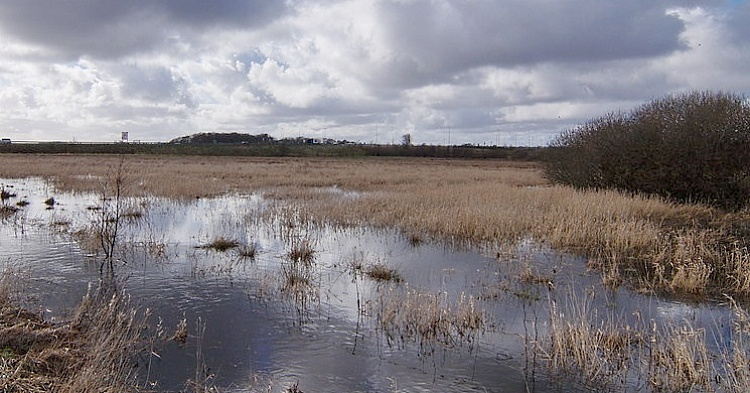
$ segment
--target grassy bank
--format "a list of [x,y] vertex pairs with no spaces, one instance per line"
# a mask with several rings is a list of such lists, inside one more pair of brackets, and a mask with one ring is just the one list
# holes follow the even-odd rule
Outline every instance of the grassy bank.
[[[730,213],[698,205],[680,205],[654,198],[627,195],[613,191],[582,191],[548,184],[537,165],[529,162],[411,158],[286,158],[196,157],[134,155],[125,157],[130,194],[186,199],[211,196],[229,192],[262,193],[267,199],[283,201],[275,207],[274,214],[285,214],[294,220],[341,225],[365,225],[400,228],[407,236],[477,246],[491,252],[505,244],[531,238],[560,250],[589,256],[589,266],[601,272],[604,282],[613,286],[624,283],[638,290],[694,297],[727,295],[750,296],[750,254],[745,240],[749,222],[747,212]],[[0,177],[13,178],[39,176],[50,180],[61,190],[96,191],[123,156],[93,155],[4,155],[0,157]]]

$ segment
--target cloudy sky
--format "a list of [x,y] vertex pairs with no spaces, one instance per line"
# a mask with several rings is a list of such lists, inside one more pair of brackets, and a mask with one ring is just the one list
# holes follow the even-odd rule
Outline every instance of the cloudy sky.
[[177,0],[0,0],[0,136],[17,140],[116,141],[127,130],[131,140],[162,141],[198,132],[268,133],[277,138],[304,136],[382,143],[399,142],[402,134],[411,133],[414,143],[545,145],[556,133],[608,112],[628,109],[668,94],[697,90],[719,90],[750,94],[750,0]]

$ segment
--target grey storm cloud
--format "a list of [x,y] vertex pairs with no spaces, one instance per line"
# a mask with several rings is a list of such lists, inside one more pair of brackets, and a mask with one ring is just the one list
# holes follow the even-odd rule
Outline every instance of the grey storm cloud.
[[41,46],[65,56],[76,57],[85,55],[103,58],[114,58],[152,49],[165,41],[176,30],[193,31],[215,26],[249,29],[260,27],[287,12],[285,2],[276,0],[72,0],[0,0],[0,27],[4,33],[29,43]]
[[[326,136],[354,140],[397,140],[398,133],[411,132],[418,143],[502,142],[504,132],[515,137],[528,132],[546,137],[607,111],[625,109],[662,95],[694,89],[750,91],[749,0],[0,0],[0,130],[11,130],[13,139],[48,133],[49,140],[77,133],[80,140],[115,138],[122,129],[140,133],[143,140],[168,140],[192,131],[266,132],[280,136],[325,129]],[[518,140],[542,141],[543,137]]]
[[684,29],[683,23],[675,16],[665,14],[663,4],[649,0],[625,1],[580,0],[543,2],[518,0],[502,1],[477,0],[461,2],[444,2],[437,6],[433,1],[384,2],[381,8],[382,18],[388,26],[391,41],[398,50],[396,61],[411,70],[411,74],[403,77],[424,81],[442,78],[467,69],[489,65],[507,67],[544,62],[600,61],[660,55],[680,49],[679,35]]

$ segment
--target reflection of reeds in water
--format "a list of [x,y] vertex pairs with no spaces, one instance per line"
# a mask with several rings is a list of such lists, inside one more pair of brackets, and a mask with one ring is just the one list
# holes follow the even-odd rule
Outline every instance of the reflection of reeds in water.
[[8,205],[2,204],[4,205],[0,205],[0,219],[5,219],[9,218],[15,214],[20,209],[14,206]]
[[318,266],[314,265],[315,251],[309,241],[305,240],[296,241],[286,255],[286,259],[282,261],[280,268],[280,276],[281,282],[280,287],[281,293],[294,301],[298,311],[301,315],[305,313],[312,302],[317,302],[319,299],[319,284],[317,281],[317,272]]
[[418,342],[423,348],[432,344],[438,344],[450,347],[454,347],[473,344],[478,334],[482,332],[486,324],[485,312],[479,308],[475,299],[462,293],[454,302],[449,299],[448,294],[443,292],[432,294],[406,288],[403,290],[396,290],[392,289],[381,294],[378,304],[374,306],[378,324],[390,342],[402,343],[411,342]]
[[283,261],[280,270],[280,291],[283,296],[292,301],[300,317],[304,317],[307,313],[312,304],[318,302],[320,298],[319,291],[319,285],[317,281],[317,277],[313,266],[293,261]]

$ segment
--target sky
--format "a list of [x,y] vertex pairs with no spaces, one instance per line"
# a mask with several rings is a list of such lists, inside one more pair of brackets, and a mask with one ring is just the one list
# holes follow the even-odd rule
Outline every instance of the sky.
[[544,145],[561,132],[611,112],[628,111],[653,99],[700,89],[747,95],[750,89],[750,0],[201,0],[0,0],[0,137],[18,140],[100,142],[116,141],[127,131],[131,141],[155,142],[201,132],[267,133],[276,138],[305,136],[371,143],[398,143],[407,132],[415,144]]

